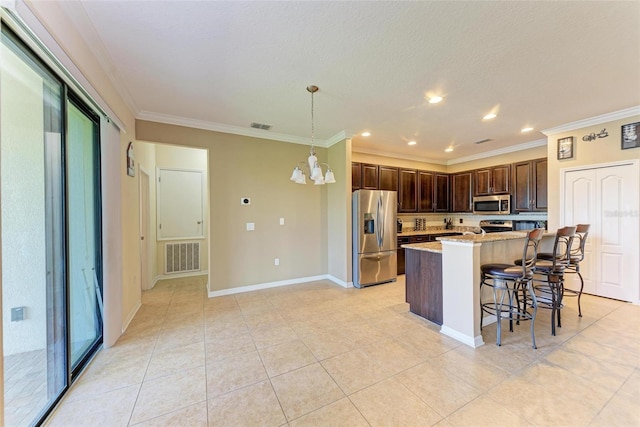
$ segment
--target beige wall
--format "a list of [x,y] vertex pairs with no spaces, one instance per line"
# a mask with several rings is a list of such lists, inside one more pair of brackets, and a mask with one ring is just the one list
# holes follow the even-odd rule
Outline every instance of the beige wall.
[[328,162],[331,166],[336,178],[336,183],[327,186],[328,196],[328,259],[328,273],[344,285],[351,281],[351,170],[351,140],[344,140],[334,145],[328,149]]
[[[328,261],[327,186],[296,185],[289,180],[294,165],[308,156],[308,147],[300,145],[138,120],[135,128],[138,140],[208,149],[209,181],[210,240],[211,244],[209,261],[210,291],[218,291],[245,286],[282,281],[328,274]],[[318,159],[327,161],[327,149],[316,148]],[[242,206],[239,200],[243,197],[251,197],[251,206]],[[255,231],[246,231],[247,222],[255,222]],[[336,180],[345,182],[336,164]],[[280,266],[274,266],[274,258],[280,258]],[[279,218],[285,218],[285,226],[279,225]]]
[[411,169],[418,169],[442,172],[447,172],[447,165],[428,163],[419,161],[404,159],[361,153],[354,151],[352,154],[352,162],[367,163]]
[[[556,229],[565,225],[560,223],[559,215],[560,203],[560,187],[561,169],[608,163],[640,158],[640,148],[621,150],[621,126],[628,123],[640,122],[640,114],[629,118],[603,123],[566,132],[549,134],[547,147],[548,161],[548,222],[549,229]],[[574,136],[574,157],[571,159],[557,160],[557,139]],[[582,140],[583,136],[593,133],[600,133],[604,128],[608,133],[608,137],[588,142]]]
[[547,156],[547,150],[545,145],[524,150],[489,157],[471,161],[447,165],[436,164],[382,156],[353,152],[352,157],[353,162],[369,163],[397,167],[412,169],[419,169],[440,172],[453,173],[496,165],[513,163],[521,161],[545,157]]
[[453,173],[504,164],[509,164],[533,159],[542,158],[547,156],[547,151],[546,146],[537,147],[528,149],[499,155],[471,161],[449,165],[446,172]]

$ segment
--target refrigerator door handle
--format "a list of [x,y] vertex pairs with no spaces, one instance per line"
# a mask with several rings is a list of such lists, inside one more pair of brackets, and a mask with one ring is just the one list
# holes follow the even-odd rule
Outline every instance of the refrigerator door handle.
[[378,198],[377,215],[377,240],[379,249],[381,249],[384,241],[384,223],[385,219],[384,217],[384,213],[382,209],[382,197]]

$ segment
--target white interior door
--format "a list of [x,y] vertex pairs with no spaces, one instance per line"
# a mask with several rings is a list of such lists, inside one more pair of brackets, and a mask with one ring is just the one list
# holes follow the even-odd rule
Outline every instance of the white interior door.
[[[638,263],[639,253],[640,221],[638,217],[639,186],[638,177],[638,161],[627,164],[597,167],[591,167],[587,169],[564,171],[564,196],[561,201],[563,225],[575,225],[581,223],[591,224],[585,255],[585,259],[581,265],[581,270],[585,283],[585,292],[621,300],[637,302],[640,298],[639,268]],[[574,288],[577,282],[567,283],[568,287]]]
[[[594,259],[594,243],[597,234],[596,225],[596,181],[594,169],[566,172],[565,179],[564,216],[560,226],[583,224],[591,224],[591,229],[585,247],[585,259],[580,265],[581,274],[584,280],[584,292],[596,295],[596,271]],[[580,289],[579,279],[573,275],[567,275],[566,286],[570,289]]]

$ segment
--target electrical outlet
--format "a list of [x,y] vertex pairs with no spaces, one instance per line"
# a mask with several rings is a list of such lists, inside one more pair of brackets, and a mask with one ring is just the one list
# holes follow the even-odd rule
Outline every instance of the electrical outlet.
[[274,264],[275,266],[279,266],[280,262],[279,258],[275,258],[274,260]]
[[251,231],[255,230],[255,223],[249,222],[250,223],[246,223],[246,229],[247,231]]
[[463,222],[463,218],[460,218],[459,221],[460,224],[464,223]]
[[285,225],[285,220],[284,218],[280,218],[279,220],[279,224],[281,225]]

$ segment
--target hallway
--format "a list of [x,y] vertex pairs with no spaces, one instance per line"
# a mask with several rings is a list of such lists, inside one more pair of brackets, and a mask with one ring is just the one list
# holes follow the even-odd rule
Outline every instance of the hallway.
[[152,290],[143,292],[143,304],[129,328],[113,348],[100,351],[50,420],[50,426],[176,426],[318,426],[329,425],[360,426],[469,426],[507,426],[524,425],[603,426],[640,424],[640,410],[635,403],[640,387],[640,307],[588,295],[582,298],[583,319],[578,317],[574,298],[563,311],[563,326],[556,337],[551,337],[548,312],[542,309],[536,323],[537,351],[530,348],[529,324],[515,326],[515,333],[503,332],[503,347],[495,346],[495,324],[484,328],[485,346],[473,350],[439,333],[438,327],[408,312],[404,299],[404,275],[397,282],[363,289],[345,289],[326,281],[288,286],[210,299],[206,297],[205,277],[161,281]]

